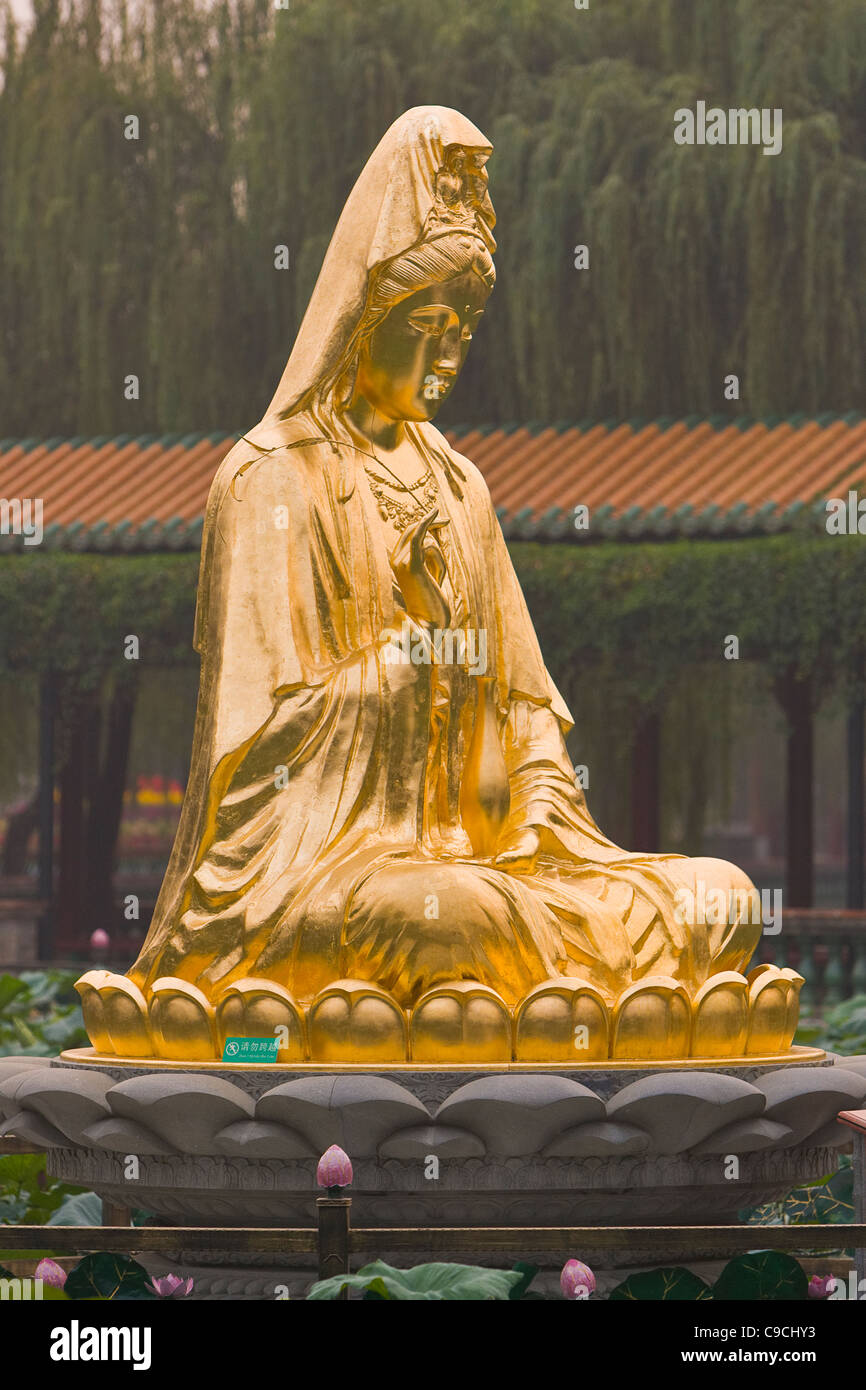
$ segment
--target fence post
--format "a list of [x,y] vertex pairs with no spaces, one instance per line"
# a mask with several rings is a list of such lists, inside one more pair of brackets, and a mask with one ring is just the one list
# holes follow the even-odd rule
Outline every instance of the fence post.
[[[866,1137],[862,1131],[854,1131],[854,1178],[855,1222],[864,1223],[866,1209]],[[855,1250],[855,1265],[857,1280],[858,1298],[862,1283],[866,1278],[866,1249],[859,1245]]]
[[[837,1117],[840,1122],[850,1128],[853,1132],[854,1202],[854,1224],[863,1224],[866,1220],[866,1110],[840,1112]],[[866,1281],[866,1247],[859,1243],[855,1248],[855,1264],[858,1299],[861,1281]]]
[[104,1198],[102,1205],[102,1226],[125,1227],[132,1226],[132,1213],[130,1207],[112,1202]]
[[[319,1197],[317,1202],[318,1248],[318,1276],[320,1280],[349,1273],[350,1221],[351,1197]],[[342,1296],[347,1297],[346,1290]]]

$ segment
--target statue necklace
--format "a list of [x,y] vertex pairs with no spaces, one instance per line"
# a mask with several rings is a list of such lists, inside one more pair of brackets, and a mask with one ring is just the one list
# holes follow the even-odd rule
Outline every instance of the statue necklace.
[[[404,531],[409,524],[414,524],[439,504],[439,493],[430,465],[414,485],[405,484],[374,451],[370,453],[352,444],[356,452],[372,459],[390,475],[390,479],[376,474],[365,462],[364,466],[371,491],[377,502],[382,520],[390,520],[397,531]],[[340,441],[321,436],[294,441],[287,445],[265,448],[246,436],[240,437],[260,454],[268,454],[321,442],[328,443],[335,452],[340,448]],[[413,502],[401,501],[385,489],[393,489],[410,496]],[[241,466],[232,481],[232,492],[236,480],[248,470],[252,464],[248,463]],[[424,488],[419,498],[417,490]]]
[[[430,465],[413,486],[403,482],[384,461],[380,459],[373,448],[372,456],[378,465],[389,474],[391,478],[386,478],[374,472],[368,464],[364,465],[371,491],[376,499],[383,520],[390,520],[397,530],[402,531],[419,520],[439,504],[438,490]],[[409,496],[406,500],[394,497],[388,488]]]
[[[438,504],[438,490],[430,467],[413,486],[403,483],[382,460],[376,457],[376,461],[391,475],[391,479],[380,477],[368,465],[364,465],[371,491],[376,499],[381,516],[386,520],[390,520],[397,530],[402,530],[418,521]],[[411,500],[403,500],[394,496],[389,488],[408,495]],[[419,489],[423,489],[419,497]]]

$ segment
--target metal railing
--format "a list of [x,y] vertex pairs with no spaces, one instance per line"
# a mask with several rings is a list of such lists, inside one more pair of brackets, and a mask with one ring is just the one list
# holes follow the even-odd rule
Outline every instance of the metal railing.
[[[34,1225],[0,1226],[0,1249],[43,1250],[53,1254],[120,1253],[129,1255],[153,1253],[176,1254],[181,1247],[186,1254],[218,1251],[232,1254],[317,1255],[319,1279],[349,1273],[352,1256],[375,1256],[383,1250],[442,1259],[484,1250],[513,1257],[529,1251],[569,1256],[577,1249],[583,1254],[624,1252],[637,1247],[661,1256],[692,1243],[700,1250],[719,1244],[730,1253],[767,1249],[791,1253],[834,1251],[844,1249],[866,1250],[866,1213],[858,1201],[859,1223],[829,1223],[774,1225],[703,1225],[488,1227],[351,1227],[352,1197],[339,1195],[316,1198],[316,1225],[308,1228],[280,1227],[130,1226],[131,1209],[103,1203],[103,1226],[56,1226]],[[0,1154],[40,1152],[25,1141],[0,1139]],[[856,1115],[846,1111],[846,1120],[852,1125]]]
[[866,910],[788,909],[783,912],[782,931],[776,936],[764,935],[753,960],[793,968],[804,976],[805,981],[800,998],[800,1013],[803,1018],[821,1016],[834,1006],[855,995],[866,994]]
[[186,1255],[216,1251],[237,1254],[317,1254],[320,1279],[349,1272],[351,1256],[375,1256],[384,1249],[432,1258],[472,1253],[482,1249],[516,1257],[528,1250],[568,1256],[576,1249],[583,1254],[623,1252],[636,1247],[663,1255],[693,1241],[700,1249],[719,1242],[731,1253],[767,1249],[791,1253],[866,1248],[866,1224],[825,1223],[770,1226],[655,1226],[352,1228],[350,1220],[351,1199],[318,1198],[315,1228],[246,1227],[10,1226],[0,1227],[0,1247],[72,1254],[99,1252],[130,1254],[163,1253],[174,1254],[182,1247]]

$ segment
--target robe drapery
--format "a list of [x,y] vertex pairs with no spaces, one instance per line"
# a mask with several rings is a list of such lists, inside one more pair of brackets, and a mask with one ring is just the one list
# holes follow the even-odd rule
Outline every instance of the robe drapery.
[[[549,675],[483,478],[431,425],[407,425],[407,434],[434,475],[447,525],[444,543],[454,618],[486,639],[486,677],[494,682],[496,719],[512,796],[504,833],[531,826],[541,835],[542,851],[535,873],[513,873],[475,858],[459,812],[464,763],[479,705],[479,679],[468,663],[403,662],[385,649],[408,619],[388,561],[384,528],[358,451],[316,439],[317,421],[303,413],[273,427],[267,454],[240,443],[215,479],[208,508],[196,629],[202,673],[193,762],[178,838],[147,943],[130,976],[143,986],[170,974],[212,989],[248,976],[275,979],[304,1001],[338,978],[372,979],[409,1006],[431,985],[469,977],[490,985],[512,1004],[540,981],[563,974],[587,979],[612,996],[649,973],[700,982],[715,970],[740,968],[753,947],[755,933],[739,922],[696,930],[677,922],[675,890],[694,881],[696,860],[625,853],[605,839],[587,810],[563,741],[572,719]],[[706,880],[730,886],[737,871],[727,865]]]

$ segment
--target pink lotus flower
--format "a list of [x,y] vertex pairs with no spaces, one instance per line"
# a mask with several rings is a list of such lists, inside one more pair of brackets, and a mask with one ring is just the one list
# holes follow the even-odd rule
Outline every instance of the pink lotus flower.
[[104,962],[107,958],[110,947],[110,939],[108,933],[104,930],[100,928],[94,930],[89,939],[91,960],[98,962]]
[[35,1271],[35,1278],[40,1280],[44,1283],[59,1289],[63,1288],[67,1279],[67,1272],[53,1260],[46,1258],[39,1262]]
[[350,1185],[353,1180],[353,1171],[351,1162],[347,1154],[338,1145],[332,1145],[321,1157],[318,1164],[316,1177],[318,1185],[327,1189],[340,1188]]
[[561,1272],[560,1281],[562,1292],[565,1298],[571,1300],[586,1300],[596,1289],[596,1280],[594,1274],[588,1266],[577,1260],[571,1259],[566,1263]]
[[836,1287],[836,1278],[832,1275],[813,1275],[809,1281],[808,1288],[808,1297],[815,1299],[826,1299],[833,1293]]
[[145,1285],[146,1289],[161,1298],[178,1298],[187,1296],[192,1292],[194,1285],[194,1278],[183,1279],[173,1274],[169,1274],[159,1278],[153,1278],[151,1282]]

